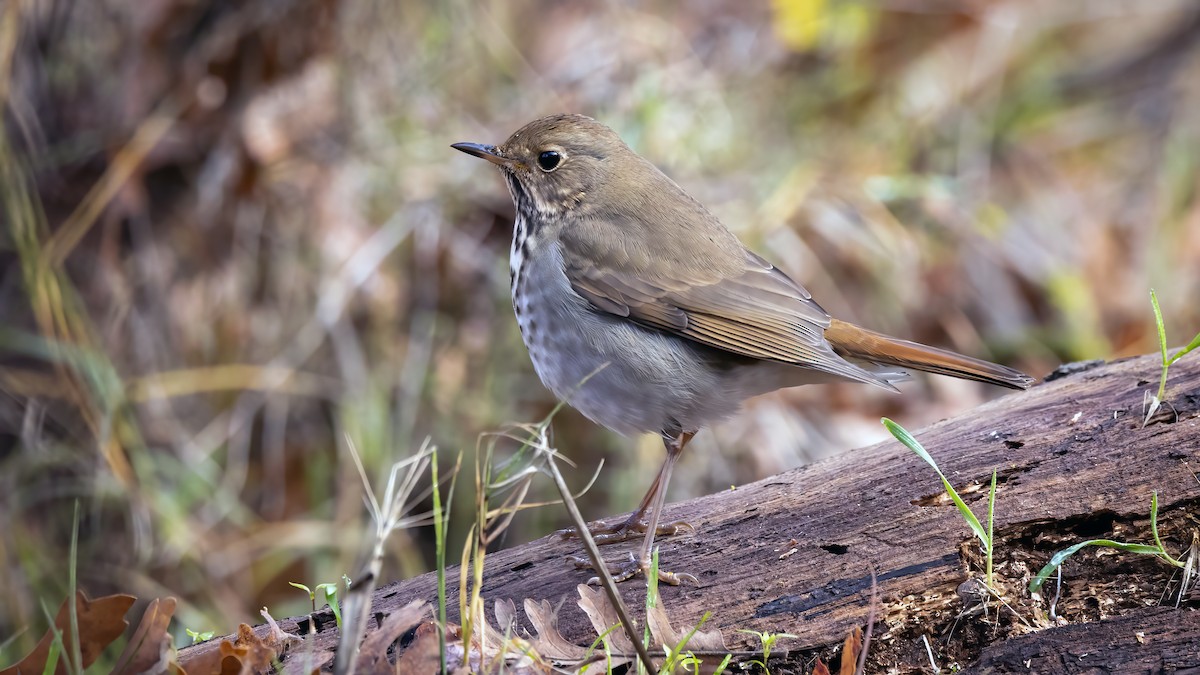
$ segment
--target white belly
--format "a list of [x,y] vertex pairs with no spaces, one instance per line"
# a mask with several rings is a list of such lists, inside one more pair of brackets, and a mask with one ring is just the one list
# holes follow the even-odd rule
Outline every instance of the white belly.
[[803,369],[766,362],[748,362],[744,365],[720,364],[713,350],[667,333],[643,327],[628,320],[598,311],[572,290],[562,268],[562,259],[556,245],[548,246],[524,260],[519,242],[514,239],[512,270],[519,270],[520,283],[513,284],[513,301],[524,340],[539,378],[554,394],[597,423],[623,434],[693,431],[734,414],[745,398],[780,387],[784,378],[806,377]]

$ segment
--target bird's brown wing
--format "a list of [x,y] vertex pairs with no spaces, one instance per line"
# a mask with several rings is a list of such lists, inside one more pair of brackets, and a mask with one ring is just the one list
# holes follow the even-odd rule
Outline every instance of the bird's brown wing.
[[890,388],[886,381],[836,355],[823,333],[830,325],[830,317],[802,286],[756,254],[744,249],[745,259],[742,268],[723,273],[710,269],[674,270],[674,276],[634,272],[627,268],[618,272],[603,270],[578,260],[564,259],[564,270],[574,290],[599,310],[681,336],[718,349],[749,357],[798,365]]

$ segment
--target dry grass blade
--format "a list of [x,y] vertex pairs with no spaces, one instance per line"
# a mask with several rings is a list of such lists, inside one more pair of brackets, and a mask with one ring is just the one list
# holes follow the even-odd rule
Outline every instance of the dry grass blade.
[[560,403],[545,421],[534,428],[535,434],[528,443],[535,451],[536,460],[544,462],[546,470],[552,478],[564,505],[575,527],[575,531],[587,553],[608,601],[604,605],[608,610],[602,610],[590,600],[591,594],[580,589],[580,606],[591,605],[597,616],[589,615],[595,627],[598,616],[610,613],[613,621],[597,629],[597,635],[604,635],[613,625],[619,625],[636,653],[643,668],[652,675],[657,673],[646,648],[638,638],[634,625],[619,593],[611,574],[563,477],[556,464],[557,451],[550,445],[547,433],[549,421],[564,403]]
[[[544,430],[544,425],[524,427],[529,437],[515,439],[522,443],[513,457],[497,464],[495,460],[496,439],[508,437],[504,434],[483,434],[476,442],[482,445],[484,437],[490,439],[484,448],[477,448],[475,470],[475,519],[463,547],[459,573],[459,612],[462,619],[462,634],[469,637],[463,645],[456,646],[464,652],[457,659],[470,661],[470,667],[489,671],[496,669],[534,672],[549,667],[523,637],[516,634],[515,607],[510,601],[496,601],[493,610],[502,632],[498,632],[484,619],[484,603],[481,593],[483,583],[484,563],[489,545],[500,537],[510,525],[515,514],[522,509],[532,480],[539,472],[534,464],[540,456],[530,450],[538,440],[545,437],[536,430]],[[490,503],[501,495],[505,497],[500,505],[493,507]],[[447,648],[447,666],[455,663]]]
[[61,225],[47,244],[43,252],[47,263],[52,267],[60,267],[78,243],[97,220],[114,197],[124,187],[140,168],[144,159],[172,127],[176,119],[175,105],[168,101],[141,123],[130,142],[113,157],[105,173],[71,215]]
[[10,89],[12,77],[12,66],[14,54],[16,50],[20,24],[20,11],[23,3],[16,2],[6,3],[3,16],[0,20],[0,106],[6,106],[9,100]]
[[261,366],[250,364],[226,364],[211,367],[174,370],[156,373],[130,381],[127,386],[127,397],[132,402],[139,403],[154,399],[188,396],[211,392],[256,390],[275,391],[295,396],[322,397],[338,391],[339,383],[333,379],[298,371],[282,366]]
[[[538,424],[515,425],[509,430],[483,435],[479,439],[490,438],[485,450],[476,454],[482,458],[476,467],[477,519],[462,553],[459,583],[460,587],[459,600],[464,633],[485,639],[488,633],[476,624],[482,620],[482,603],[479,593],[482,585],[483,563],[487,548],[509,525],[516,512],[529,506],[524,504],[533,477],[541,473],[551,476],[562,500],[576,526],[582,531],[581,537],[604,584],[614,621],[597,632],[603,634],[612,626],[620,625],[628,636],[627,645],[636,651],[649,672],[655,672],[645,647],[636,639],[632,623],[599,552],[586,529],[586,525],[556,464],[556,459],[561,458],[550,444],[548,434],[549,422],[560,408],[562,403]],[[521,444],[512,457],[498,464],[493,461],[496,439],[508,438]],[[497,618],[503,628],[512,625],[514,611],[498,605]],[[500,506],[492,508],[488,501],[503,493],[508,493]],[[482,652],[487,653],[486,645],[481,642]]]
[[874,566],[870,566],[871,580],[871,593],[869,601],[869,609],[867,623],[861,653],[858,658],[855,673],[861,675],[865,673],[866,658],[869,651],[875,622],[877,618],[878,602],[878,581]]
[[1194,530],[1191,545],[1188,552],[1183,569],[1181,583],[1176,603],[1176,607],[1178,607],[1187,593],[1188,593],[1196,580],[1197,564],[1200,557],[1200,531]]
[[354,460],[364,487],[364,499],[370,512],[374,526],[374,534],[371,552],[357,582],[350,587],[343,603],[343,621],[334,671],[340,675],[350,675],[354,673],[359,644],[366,632],[373,592],[381,572],[386,541],[394,531],[420,519],[405,516],[413,506],[412,495],[420,478],[424,476],[435,453],[428,439],[414,456],[396,462],[392,465],[382,500],[376,497],[354,444],[348,436],[344,436],[346,448]]
[[24,167],[9,142],[7,133],[0,133],[0,203],[8,223],[12,246],[20,261],[22,276],[31,309],[40,333],[40,343],[46,353],[40,357],[52,365],[66,397],[92,434],[110,470],[127,486],[134,483],[133,469],[122,443],[138,436],[123,415],[113,414],[121,407],[121,380],[113,365],[96,346],[96,332],[71,279],[60,265],[49,265],[44,244],[49,228]]

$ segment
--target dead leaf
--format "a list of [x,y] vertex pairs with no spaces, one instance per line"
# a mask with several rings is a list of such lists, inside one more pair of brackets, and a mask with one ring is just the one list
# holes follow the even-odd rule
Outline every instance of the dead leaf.
[[[336,655],[335,651],[324,647],[318,652],[313,650],[315,640],[308,641],[309,649],[298,653],[293,652],[289,658],[284,659],[284,665],[281,675],[309,675],[319,672],[321,668],[333,661]],[[298,635],[284,631],[265,607],[259,612],[268,623],[269,631],[263,642],[280,652],[281,656],[293,648],[305,644],[304,638]]]
[[860,628],[855,626],[844,641],[839,671],[840,675],[855,675],[859,656],[862,650],[862,632]]
[[[222,640],[211,648],[205,646],[185,651],[186,656],[179,664],[182,669],[191,675],[208,675],[216,673],[223,675],[269,671],[278,657],[294,645],[302,643],[304,638],[282,630],[274,619],[264,608],[261,612],[268,624],[266,635],[260,639],[252,628],[245,624],[240,624],[235,641]],[[286,662],[285,671],[291,675],[305,675],[314,668],[320,668],[332,660],[334,654],[326,649],[317,653],[303,654]]]
[[[225,639],[220,643],[221,667],[221,675],[228,675],[270,672],[278,653],[272,646],[257,636],[248,624],[239,624],[238,635],[234,644]],[[231,663],[231,658],[237,660],[236,664]]]
[[497,628],[501,634],[514,634],[518,630],[524,631],[517,622],[515,604],[511,599],[496,599],[493,604],[493,610],[494,616],[497,622]]
[[[133,596],[119,594],[91,600],[80,589],[75,596],[77,618],[79,630],[79,644],[83,668],[88,667],[118,637],[123,634],[129,624],[123,617],[136,600]],[[16,675],[20,673],[43,673],[53,639],[53,632],[48,630],[31,652],[17,664],[1,671],[0,675]],[[62,634],[63,643],[69,654],[73,641],[70,625],[70,613],[68,601],[64,601],[55,618],[55,625]],[[65,655],[60,655],[56,670],[60,674],[66,674]]]
[[831,675],[831,674],[828,668],[824,663],[824,662],[818,659],[814,667],[811,675]]
[[[523,637],[508,630],[502,634],[483,618],[481,605],[479,614],[472,623],[476,630],[472,638],[471,666],[476,666],[475,659],[480,658],[478,670],[482,672],[531,673],[549,672],[549,666],[538,662],[537,655]],[[510,601],[496,601],[493,605],[493,614],[502,622],[507,610],[507,629],[515,625],[513,618],[515,611]]]
[[127,673],[131,675],[139,675],[143,673],[160,673],[166,671],[173,660],[173,638],[167,630],[176,607],[176,600],[172,597],[153,600],[146,609],[138,626],[119,658],[113,672]]
[[264,643],[270,646],[281,653],[293,646],[303,642],[303,638],[297,635],[282,630],[276,621],[269,613],[265,606],[260,611],[260,613],[268,623],[269,627],[268,635],[264,639]]
[[[231,672],[224,669],[223,661],[225,654],[220,648],[220,644],[214,641],[207,644],[184,650],[179,655],[179,667],[190,675],[210,675]],[[233,665],[232,673],[237,674],[240,670],[240,661],[232,659]]]
[[[719,630],[701,631],[686,627],[682,630],[677,632],[670,625],[663,599],[659,597],[658,602],[650,609],[647,619],[656,647],[669,647],[673,650],[680,649],[696,651],[727,652],[728,648],[725,644]],[[679,644],[687,637],[686,645]]]
[[585,648],[571,643],[564,638],[558,628],[558,610],[562,606],[554,607],[547,600],[537,601],[526,599],[523,604],[525,613],[537,634],[531,641],[534,649],[543,657],[557,663],[581,663],[587,652]]
[[403,635],[420,623],[430,611],[428,603],[418,600],[414,600],[399,610],[387,616],[377,630],[369,633],[360,646],[356,671],[368,675],[381,674],[391,674],[394,670],[387,658],[388,649]]
[[[211,675],[228,672],[223,669],[223,660],[225,655],[219,650],[219,646],[216,642],[183,651],[179,654],[180,659],[177,666],[190,675]],[[240,669],[240,662],[233,658],[234,668],[233,673],[237,673]]]
[[620,623],[615,610],[609,601],[603,590],[593,588],[584,584],[578,584],[577,589],[580,598],[577,604],[587,615],[597,635],[607,634],[607,638],[612,646],[613,650],[621,654],[630,655],[635,653],[633,646],[622,628],[609,630]]
[[[528,634],[517,624],[514,604],[507,600],[498,600],[493,605],[493,612],[498,623],[504,630],[500,632],[485,620],[481,611],[471,620],[475,630],[466,646],[460,634],[447,635],[446,656],[447,667],[454,673],[503,673],[507,675],[549,675],[556,672],[547,658],[540,654],[527,638]],[[418,627],[412,642],[397,661],[395,672],[418,675],[433,675],[439,672],[439,659],[436,626],[435,622],[427,622]],[[451,625],[453,631],[460,631],[460,627]]]
[[[242,661],[235,654],[222,655],[221,662],[221,667],[219,671],[219,675],[239,675],[242,671]],[[229,644],[227,640],[222,643],[222,652],[224,652],[224,645]]]
[[320,673],[322,668],[333,663],[335,654],[332,650],[323,649],[318,652],[298,651],[293,653],[284,661],[282,671],[277,675],[316,675]]
[[[729,651],[719,630],[701,631],[688,626],[679,631],[674,630],[670,624],[662,597],[660,596],[654,607],[650,608],[647,618],[654,646],[657,650],[669,648],[673,652],[678,650],[685,654],[689,651],[711,652],[712,654],[701,658],[700,672],[712,672],[722,659],[718,655]],[[681,644],[686,639],[686,644]]]
[[[399,657],[393,672],[416,675],[433,675],[440,672],[440,650],[438,638],[438,626],[432,621],[426,621],[417,627],[416,633],[412,642]],[[456,650],[451,649],[451,641],[462,637],[458,626],[448,626],[447,635],[447,666],[453,668],[462,662],[462,644],[458,641]],[[458,634],[451,634],[452,627]]]

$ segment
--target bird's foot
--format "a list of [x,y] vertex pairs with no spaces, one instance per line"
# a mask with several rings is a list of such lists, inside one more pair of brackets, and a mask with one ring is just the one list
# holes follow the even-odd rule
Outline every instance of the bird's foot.
[[[648,522],[644,519],[626,520],[614,525],[607,525],[603,523],[588,523],[588,530],[597,545],[611,544],[638,538],[644,535],[648,528]],[[695,528],[689,523],[685,521],[676,521],[660,525],[656,528],[655,536],[672,536],[688,532],[695,532]],[[577,528],[572,527],[557,531],[563,539],[578,538]]]
[[[652,570],[652,563],[648,560],[639,560],[630,552],[628,559],[622,562],[605,562],[607,569],[613,576],[614,582],[618,583],[641,576],[648,578]],[[658,580],[669,585],[676,586],[682,583],[697,584],[699,580],[694,575],[686,573],[678,573],[666,571],[660,568],[657,572]],[[570,556],[569,560],[573,563],[576,569],[595,569],[590,559],[580,556]],[[587,584],[592,585],[600,585],[600,579],[597,575],[588,579]]]

